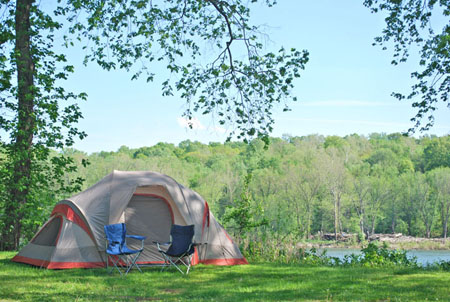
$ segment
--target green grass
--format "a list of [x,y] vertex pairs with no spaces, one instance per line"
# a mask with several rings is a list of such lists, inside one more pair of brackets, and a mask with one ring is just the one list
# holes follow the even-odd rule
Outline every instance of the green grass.
[[328,267],[319,267],[296,265],[279,265],[271,263],[262,263],[240,266],[226,267],[197,265],[188,276],[184,276],[173,270],[161,273],[157,268],[145,268],[142,274],[135,270],[125,277],[120,277],[117,273],[109,275],[102,269],[45,270],[9,261],[14,253],[0,252],[0,301],[218,301],[392,301],[450,301],[450,273],[446,272],[403,268]]

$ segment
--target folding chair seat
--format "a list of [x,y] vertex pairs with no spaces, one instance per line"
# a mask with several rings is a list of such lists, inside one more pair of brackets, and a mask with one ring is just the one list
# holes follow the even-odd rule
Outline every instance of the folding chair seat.
[[[170,234],[171,240],[170,242],[166,242],[164,243],[153,241],[157,246],[158,250],[164,258],[165,264],[162,269],[163,270],[171,266],[175,267],[179,271],[183,274],[185,274],[181,269],[178,265],[184,265],[187,269],[186,274],[188,274],[191,266],[191,262],[195,249],[196,244],[193,242],[194,234],[194,225],[183,226],[177,225],[172,225]],[[169,245],[171,246],[166,250],[162,249],[162,246],[166,246]]]
[[[104,226],[104,229],[107,241],[106,242],[106,251],[107,257],[106,261],[107,265],[107,271],[110,273],[116,268],[122,276],[122,268],[126,274],[135,266],[141,273],[142,271],[136,262],[143,250],[145,236],[131,235],[126,235],[126,227],[124,223],[118,223]],[[135,239],[141,241],[141,249],[130,249],[127,245],[127,238]],[[110,260],[114,267],[109,271],[109,264]]]

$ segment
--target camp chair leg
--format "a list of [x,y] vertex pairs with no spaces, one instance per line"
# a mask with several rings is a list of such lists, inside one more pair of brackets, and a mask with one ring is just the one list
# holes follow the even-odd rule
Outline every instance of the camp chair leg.
[[186,263],[182,258],[184,257],[180,257],[179,260],[187,269],[186,274],[185,272],[186,276],[189,272],[191,267],[191,263],[192,255],[190,255],[186,257]]
[[164,254],[163,255],[165,259],[165,264],[162,268],[161,271],[163,271],[171,267],[172,266],[174,267],[183,274],[185,273],[176,265],[176,263],[178,260],[174,262],[170,257]]
[[170,262],[180,273],[184,274],[184,272],[180,269],[178,265],[176,265],[176,262],[178,261],[173,262],[170,258],[169,260]]
[[[136,263],[140,253],[135,256],[129,255],[122,257],[121,257],[117,255],[107,257],[107,261],[106,268],[108,273],[111,274],[113,271],[115,267],[121,275],[127,275],[132,268],[135,267],[142,273],[142,271],[138,264]],[[113,264],[110,269],[109,262],[110,260]],[[121,269],[120,270],[121,267],[124,271],[123,273]]]
[[188,261],[186,276],[189,272],[191,267],[192,255],[189,255],[188,258],[187,263]]
[[[175,261],[170,257],[164,254],[162,254],[165,259],[165,263],[161,270],[162,271],[166,270],[167,269],[172,266],[176,268],[180,273],[188,275],[187,274],[189,273],[191,266],[192,255],[187,256],[182,256],[176,259]],[[182,264],[187,268],[186,272],[183,272],[179,266],[181,264]],[[183,260],[184,257],[186,257],[186,261]],[[178,266],[177,264],[178,262]]]
[[[107,271],[110,275],[114,269],[114,267],[119,271],[120,275],[122,275],[122,271],[120,270],[119,265],[122,266],[120,263],[121,258],[118,256],[112,257],[114,256],[111,256],[107,258]],[[109,267],[109,263],[110,259],[113,265],[110,270]],[[116,260],[113,259],[116,258]]]
[[169,257],[164,254],[162,254],[163,257],[165,262],[161,269],[161,273],[162,272],[170,267],[170,263],[168,258]]
[[126,276],[130,270],[134,267],[136,267],[142,274],[142,271],[139,266],[136,262],[141,253],[137,253],[134,257],[131,254],[130,257],[131,258],[130,262],[127,262],[127,265],[128,267],[125,273]]

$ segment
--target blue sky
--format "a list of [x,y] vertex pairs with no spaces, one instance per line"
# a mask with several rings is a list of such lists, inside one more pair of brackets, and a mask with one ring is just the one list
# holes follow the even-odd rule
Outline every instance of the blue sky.
[[[380,33],[384,25],[382,16],[372,14],[362,5],[363,1],[347,0],[322,0],[310,1],[284,0],[272,8],[257,6],[253,13],[253,24],[263,24],[271,39],[266,42],[267,50],[276,50],[283,46],[287,48],[307,49],[310,53],[310,60],[293,90],[299,101],[290,104],[291,112],[282,112],[282,107],[275,109],[275,127],[272,135],[279,137],[284,134],[296,136],[315,134],[343,136],[354,133],[365,135],[375,132],[403,132],[413,124],[408,120],[415,114],[408,101],[400,102],[389,95],[393,92],[407,92],[411,84],[410,73],[415,70],[415,64],[390,65],[391,53],[372,46],[373,38]],[[85,119],[79,122],[79,128],[87,133],[88,137],[81,141],[77,141],[74,147],[85,152],[114,151],[123,145],[134,148],[153,145],[159,142],[177,143],[187,139],[200,141],[206,143],[213,141],[223,142],[226,136],[210,116],[197,116],[195,129],[187,129],[182,116],[184,102],[176,97],[162,97],[157,81],[149,85],[143,81],[130,81],[131,75],[121,71],[106,72],[93,65],[83,67],[81,54],[72,53],[70,58],[75,66],[75,73],[66,84],[71,90],[87,92],[89,99],[80,105]],[[450,133],[450,110],[442,103],[437,113],[435,125],[427,134],[445,135]],[[157,74],[166,72],[155,70]]]

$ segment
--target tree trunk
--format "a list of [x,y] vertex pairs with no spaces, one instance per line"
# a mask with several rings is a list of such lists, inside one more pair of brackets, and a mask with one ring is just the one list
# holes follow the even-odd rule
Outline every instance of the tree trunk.
[[371,222],[370,233],[370,235],[373,235],[375,232],[375,222],[376,218],[374,216]]
[[359,224],[361,234],[365,234],[364,229],[364,220],[363,215],[360,215]]
[[443,223],[443,236],[445,240],[447,237],[448,224],[449,216],[447,215],[444,220]]
[[339,193],[338,197],[337,206],[337,210],[338,226],[338,233],[341,234],[343,230],[342,226],[341,217],[341,196]]
[[6,230],[4,230],[2,241],[2,248],[6,250],[16,250],[19,246],[21,234],[21,221],[23,217],[23,207],[27,200],[31,183],[31,167],[33,131],[35,126],[34,111],[34,65],[31,52],[31,39],[30,35],[31,29],[30,18],[31,8],[34,0],[17,0],[16,4],[15,21],[15,27],[16,41],[15,45],[18,91],[17,90],[18,107],[17,132],[14,133],[10,155],[13,160],[9,189],[10,199],[6,206],[5,211],[7,217],[6,222]]
[[442,207],[445,208],[445,214],[443,210],[443,214],[442,217],[443,223],[443,238],[446,239],[447,237],[448,223],[450,216],[450,203],[448,203],[448,207]]
[[306,234],[306,239],[309,239],[311,232],[311,209],[308,209],[307,219]]
[[300,231],[301,227],[300,216],[300,212],[296,199],[294,202],[295,207],[296,219],[297,226],[296,229],[296,236],[299,236]]
[[446,239],[447,237],[448,220],[449,219],[446,219],[443,224],[443,238]]
[[394,215],[391,222],[391,228],[392,234],[395,234],[396,222],[396,216]]
[[334,225],[335,239],[337,242],[338,238],[338,208],[337,199],[335,195],[334,197]]

